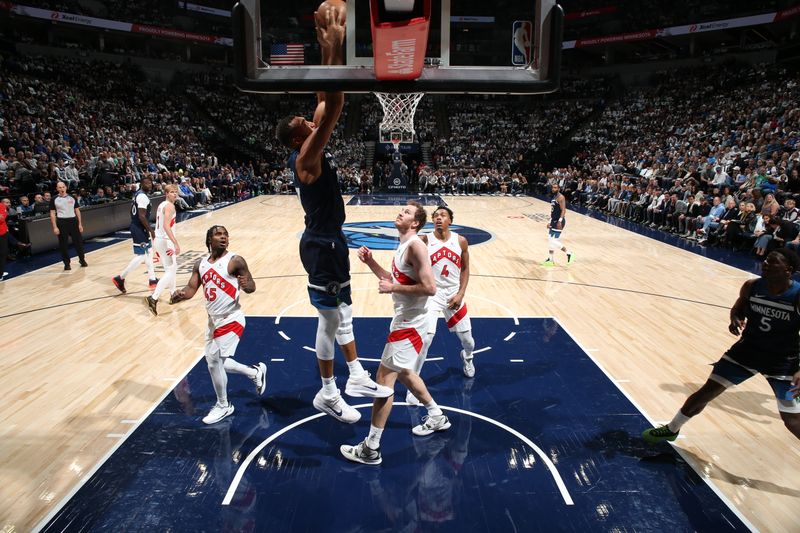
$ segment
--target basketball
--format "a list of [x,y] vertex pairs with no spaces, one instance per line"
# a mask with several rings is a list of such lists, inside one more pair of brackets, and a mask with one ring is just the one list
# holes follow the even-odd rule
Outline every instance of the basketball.
[[329,10],[334,10],[336,16],[340,17],[342,21],[346,21],[346,2],[343,0],[326,0],[321,3],[318,9],[314,14],[316,26],[325,29],[327,26],[327,22],[326,12]]

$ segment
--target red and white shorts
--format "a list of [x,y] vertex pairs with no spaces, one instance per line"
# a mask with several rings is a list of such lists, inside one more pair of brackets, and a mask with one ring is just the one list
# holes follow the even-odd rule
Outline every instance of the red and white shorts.
[[427,329],[427,316],[423,310],[419,313],[411,316],[407,315],[395,316],[391,323],[390,330],[381,359],[381,363],[391,370],[398,372],[413,368],[422,349]]
[[233,357],[245,327],[246,322],[244,313],[239,310],[228,315],[217,317],[208,316],[208,328],[206,334],[205,355],[212,357]]
[[458,292],[458,287],[454,287],[450,289],[438,289],[435,295],[428,298],[426,306],[428,317],[428,331],[435,334],[437,322],[441,312],[444,316],[450,332],[463,332],[471,330],[471,323],[466,304],[463,300],[459,309],[450,309],[447,302],[451,298]]

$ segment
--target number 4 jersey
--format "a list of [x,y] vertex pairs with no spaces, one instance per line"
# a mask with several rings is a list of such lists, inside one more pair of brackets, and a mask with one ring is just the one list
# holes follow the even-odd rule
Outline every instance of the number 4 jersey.
[[770,376],[789,376],[798,370],[798,352],[800,348],[800,311],[797,306],[800,296],[800,284],[793,280],[788,289],[779,295],[771,295],[767,289],[766,282],[761,278],[752,285],[746,310],[746,325],[739,341],[732,346],[727,355],[740,364]]
[[239,280],[228,272],[229,263],[236,254],[228,252],[211,264],[207,258],[202,259],[199,268],[200,277],[203,285],[207,311],[210,316],[214,317],[225,316],[240,310],[239,299]]
[[437,239],[434,233],[427,234],[428,246],[428,251],[436,283],[437,289],[445,289],[458,288],[460,283],[461,265],[461,248],[459,244],[459,235],[451,231],[448,239],[444,241]]

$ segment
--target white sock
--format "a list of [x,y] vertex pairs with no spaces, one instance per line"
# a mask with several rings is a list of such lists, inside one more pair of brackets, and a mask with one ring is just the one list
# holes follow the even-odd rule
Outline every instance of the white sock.
[[380,442],[383,431],[383,428],[378,428],[372,425],[371,424],[369,433],[366,439],[366,444],[370,449],[375,450],[380,449]]
[[549,260],[552,261],[554,260],[554,252],[553,250],[549,250]]
[[691,417],[686,416],[679,410],[671,422],[667,424],[668,429],[674,433],[679,432],[681,428],[685,423],[689,421]]
[[131,271],[144,261],[144,255],[134,255],[134,256],[129,263],[125,268],[120,275],[120,278],[124,280]]
[[163,290],[169,285],[171,289],[170,294],[175,291],[177,266],[174,258],[169,258],[173,262],[168,266],[165,265],[165,275],[161,278],[152,294],[152,299],[158,300]]
[[429,403],[425,404],[425,408],[426,408],[429,416],[440,416],[444,413],[442,411],[433,399]]
[[456,334],[461,343],[462,347],[464,351],[464,359],[468,361],[473,360],[473,352],[475,345],[475,343],[470,330],[463,332],[456,332]]
[[348,369],[351,376],[359,376],[365,372],[358,358],[351,362],[347,362]]
[[335,377],[325,378],[323,376],[322,381],[323,396],[327,398],[331,398],[335,397],[338,393],[335,381]]
[[254,378],[257,374],[257,370],[253,367],[242,364],[235,361],[232,357],[228,357],[224,359],[224,368],[226,372],[228,372],[245,375],[250,378]]
[[152,250],[147,250],[145,257],[145,263],[147,267],[148,271],[148,279],[156,279],[156,275],[155,275],[153,259]]
[[210,362],[207,357],[208,369],[217,398],[217,402],[222,406],[228,406],[227,393],[227,376],[222,361],[218,358],[212,359]]

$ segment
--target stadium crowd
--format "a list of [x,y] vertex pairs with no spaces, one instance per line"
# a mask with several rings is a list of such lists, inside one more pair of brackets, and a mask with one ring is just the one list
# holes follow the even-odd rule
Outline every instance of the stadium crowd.
[[[550,184],[558,181],[571,203],[599,210],[710,245],[728,245],[764,253],[777,245],[797,246],[797,204],[800,199],[800,77],[778,67],[704,66],[660,73],[650,85],[611,98],[608,85],[578,81],[565,83],[564,99],[522,99],[505,97],[422,99],[415,120],[419,140],[430,144],[431,164],[405,160],[419,191],[446,194],[547,194]],[[0,87],[0,196],[7,197],[12,211],[11,226],[26,216],[48,216],[48,198],[63,179],[83,207],[129,198],[144,175],[152,176],[156,193],[170,182],[180,185],[179,208],[188,209],[218,201],[234,201],[260,194],[293,194],[291,175],[285,168],[286,153],[274,138],[273,127],[279,118],[290,113],[312,114],[315,99],[309,96],[269,97],[238,93],[225,76],[213,74],[179,76],[180,82],[167,87],[150,84],[136,66],[75,59],[2,55]],[[366,145],[375,139],[382,112],[376,99],[369,96],[348,101],[328,149],[339,163],[341,186],[347,192],[372,192],[390,171],[381,160],[368,169]],[[543,166],[552,150],[566,147],[573,154],[570,165],[545,170]],[[216,147],[236,145],[221,158]]]

